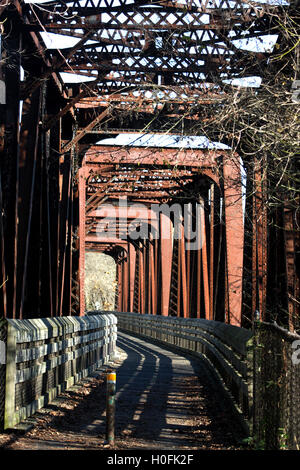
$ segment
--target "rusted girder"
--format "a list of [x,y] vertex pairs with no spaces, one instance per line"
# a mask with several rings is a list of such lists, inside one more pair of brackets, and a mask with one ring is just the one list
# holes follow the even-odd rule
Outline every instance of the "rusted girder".
[[76,51],[83,44],[90,38],[91,34],[89,31],[75,46],[71,48],[65,56],[63,55],[55,62],[50,65],[46,71],[41,74],[38,78],[34,79],[28,79],[28,81],[24,83],[22,91],[22,98],[25,99],[43,83],[43,81],[47,80],[54,72],[58,72],[61,68],[66,62]]
[[[237,41],[263,37],[280,31],[272,16],[287,7],[238,0],[234,2],[213,0],[206,4],[192,1],[185,4],[167,1],[150,2],[120,0],[116,7],[114,0],[90,0],[85,5],[77,1],[50,1],[44,8],[35,4],[24,5],[17,0],[0,1],[1,28],[5,30],[1,43],[5,56],[1,57],[1,84],[2,88],[0,121],[1,181],[0,189],[2,286],[0,302],[4,313],[17,317],[26,316],[31,309],[39,314],[56,315],[69,314],[72,309],[71,295],[77,297],[73,284],[80,280],[80,309],[84,315],[84,258],[86,246],[112,253],[118,262],[119,308],[153,313],[172,314],[224,320],[236,325],[241,325],[243,249],[243,220],[239,158],[225,151],[186,150],[92,146],[83,158],[83,166],[76,175],[83,147],[78,143],[96,141],[98,133],[119,132],[137,124],[137,130],[152,129],[149,122],[157,120],[156,131],[161,133],[168,121],[169,134],[177,128],[175,123],[202,119],[201,109],[220,103],[226,96],[222,89],[223,80],[256,73],[263,77],[263,65],[271,54],[244,50],[236,45]],[[268,282],[267,259],[269,248],[268,215],[264,205],[266,189],[259,164],[254,173],[253,224],[251,261],[253,265],[252,286],[253,313],[257,308],[266,319]],[[294,328],[299,288],[295,255],[297,240],[293,210],[287,205],[277,217],[282,219],[282,248],[276,266],[283,268],[287,291],[287,313],[290,329]],[[190,226],[187,215],[181,219],[180,238],[175,238],[174,216],[162,215],[155,219],[155,230],[160,236],[156,239],[150,230],[149,238],[131,239],[130,224],[135,218],[149,227],[150,204],[175,203],[181,206],[188,205],[194,221]],[[119,208],[112,223],[106,227],[103,204],[117,205],[119,197],[127,197],[130,204],[143,202],[145,214],[124,215]],[[79,38],[77,44],[65,50],[46,49],[38,31],[59,33]],[[62,71],[95,77],[94,83],[82,85],[63,83],[58,74]],[[190,237],[194,224],[201,235],[201,245],[190,251]],[[25,82],[20,96],[20,67],[25,69]],[[125,117],[125,123],[118,126],[118,116]],[[161,236],[165,226],[168,232],[167,240]],[[20,98],[25,98],[20,116]],[[103,227],[107,236],[98,238]],[[106,118],[113,127],[104,126]],[[76,115],[69,114],[76,107]]]
[[[118,234],[132,245],[131,251],[135,252],[135,268],[132,267],[130,276],[126,263],[119,269],[119,301],[122,308],[126,305],[143,313],[161,313],[167,316],[175,304],[175,315],[192,316],[203,316],[208,319],[216,318],[216,299],[219,284],[227,283],[227,321],[238,326],[241,322],[241,279],[237,276],[243,266],[243,246],[236,240],[243,232],[243,217],[239,189],[232,192],[233,181],[239,187],[240,176],[236,163],[239,158],[224,151],[159,149],[155,148],[130,148],[126,150],[116,147],[97,146],[90,149],[85,156],[84,165],[86,177],[86,189],[89,194],[93,194],[93,186],[96,195],[105,194],[108,199],[97,211],[94,206],[89,212],[87,241],[95,243],[114,241],[113,234]],[[182,220],[180,240],[173,240],[173,222],[168,218],[160,218],[155,222],[159,235],[157,239],[149,237],[133,242],[130,238],[129,226],[132,220],[147,224],[150,212],[138,214],[138,207],[115,207],[110,204],[110,197],[127,194],[126,184],[135,186],[137,193],[147,201],[153,200],[153,194],[158,192],[157,197],[167,191],[169,196],[168,201],[172,204],[172,190],[179,181],[178,189],[182,190],[186,184],[197,180],[200,174],[202,178],[210,178],[205,185],[196,189],[200,195],[200,210],[189,209],[198,224],[201,241],[190,253],[186,236],[192,231],[191,220]],[[220,206],[220,199],[214,196],[216,188],[223,193],[227,226],[227,240],[226,253],[221,250],[221,256],[226,258],[226,270],[218,272],[214,266],[215,242],[216,225],[221,224],[221,218],[217,216]],[[177,277],[176,289],[172,288],[171,275],[172,270]],[[129,279],[133,279],[133,270],[135,280],[131,292],[127,287]],[[128,192],[129,200],[136,194],[131,188]],[[163,238],[163,232],[166,228],[168,222],[168,236]],[[127,217],[131,209],[133,218]],[[195,313],[189,310],[195,305]],[[207,194],[210,189],[209,201]],[[220,318],[220,309],[217,317]]]
[[180,150],[174,149],[143,147],[134,147],[128,150],[121,147],[103,146],[91,146],[85,157],[86,164],[90,166],[108,163],[112,164],[129,164],[157,166],[163,166],[170,169],[174,166],[209,168],[214,168],[216,175],[218,172],[218,166],[217,162],[219,158],[227,154],[227,152],[222,150],[212,150],[186,149]]
[[77,144],[87,133],[88,131],[94,127],[106,117],[109,115],[109,108],[106,109],[90,123],[86,126],[86,128],[77,133],[75,137],[68,143],[62,148],[62,153],[65,153],[71,150],[71,148]]
[[43,128],[46,132],[48,130],[57,123],[59,119],[60,119],[77,104],[82,98],[91,93],[96,86],[98,82],[97,80],[95,83],[89,83],[89,86],[85,85],[85,86],[76,96],[72,98],[69,102],[61,111],[50,118],[44,123],[43,124]]

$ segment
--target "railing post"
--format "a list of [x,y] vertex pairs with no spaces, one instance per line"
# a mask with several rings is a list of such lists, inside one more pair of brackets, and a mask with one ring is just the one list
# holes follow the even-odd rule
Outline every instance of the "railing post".
[[15,424],[15,394],[16,372],[16,333],[14,329],[11,325],[8,325],[7,336],[6,366],[6,373],[5,396],[5,404],[4,425],[4,429],[12,428]]

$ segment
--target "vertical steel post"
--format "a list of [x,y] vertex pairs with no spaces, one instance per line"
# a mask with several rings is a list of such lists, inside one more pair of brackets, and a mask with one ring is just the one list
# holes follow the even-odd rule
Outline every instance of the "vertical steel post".
[[[180,267],[178,268],[179,272],[179,277],[181,274],[182,296],[182,314],[184,318],[187,318],[188,314],[187,309],[187,302],[188,298],[187,293],[187,277],[186,258],[185,241],[184,230],[183,221],[182,219],[180,229],[181,233],[181,237],[179,241],[180,245]],[[181,311],[180,307],[179,308]]]
[[154,244],[153,235],[152,237],[150,232],[149,254],[149,263],[150,279],[151,285],[149,299],[150,297],[149,305],[150,303],[151,308],[148,313],[155,314],[156,314],[156,287],[155,266],[155,261]]
[[210,251],[209,268],[209,277],[210,307],[210,319],[214,321],[214,270],[215,264],[214,255],[215,247],[214,249],[215,223],[215,199],[214,184],[212,183],[210,187],[210,218],[209,222],[210,238],[210,248],[209,253]]
[[84,316],[85,312],[85,292],[84,288],[85,278],[85,222],[86,216],[85,212],[86,208],[86,167],[81,167],[78,172],[79,201],[79,227],[78,231],[79,241],[79,290],[80,300],[79,298],[80,306],[80,316]]
[[197,244],[198,246],[196,254],[197,258],[196,265],[197,266],[196,279],[197,279],[196,284],[197,288],[196,289],[196,317],[199,318],[201,317],[201,303],[202,281],[201,271],[202,261],[202,252],[201,235],[199,239],[199,235],[201,234],[201,209],[199,204],[197,204],[196,207],[197,214],[196,215],[196,224],[198,241]]
[[18,215],[19,177],[20,123],[20,73],[22,42],[21,32],[15,29],[10,31],[9,26],[10,22],[8,21],[3,24],[5,28],[2,45],[7,58],[2,66],[2,72],[4,73],[5,87],[5,108],[1,110],[0,121],[4,140],[2,147],[3,151],[1,157],[2,199],[3,204],[2,208],[3,218],[3,247],[4,251],[3,260],[5,264],[5,273],[2,282],[6,281],[5,286],[6,293],[4,299],[8,302],[3,307],[3,312],[7,312],[8,317],[16,318],[17,251],[18,229]]
[[[161,315],[168,316],[169,312],[170,291],[171,287],[172,258],[173,250],[172,242],[173,234],[173,227],[170,218],[160,212],[159,216],[160,242],[160,252],[157,252],[157,256],[161,257],[160,258],[161,266]],[[157,293],[160,291],[157,287]]]
[[114,445],[115,435],[115,405],[116,383],[116,373],[108,369],[106,379],[107,386],[106,395],[106,443],[110,445]]
[[144,253],[144,243],[140,241],[139,244],[139,254],[138,252],[139,260],[139,313],[145,313],[145,294],[144,290],[145,286],[145,275],[144,268],[145,270]]
[[136,250],[134,246],[130,241],[129,243],[129,264],[130,262],[129,270],[130,270],[129,274],[130,284],[130,288],[129,286],[130,292],[129,311],[133,313],[134,297],[135,276],[136,264]]
[[192,285],[191,281],[192,277],[191,264],[192,266],[191,259],[191,252],[190,247],[192,224],[192,216],[191,218],[192,210],[192,203],[188,203],[188,214],[186,218],[187,220],[184,219],[184,225],[187,236],[187,242],[185,242],[186,262],[186,287],[187,285],[186,294],[187,298],[186,303],[187,307],[187,315],[190,319],[192,312],[190,305],[192,294]]
[[[19,186],[18,219],[18,227],[19,233],[23,235],[17,239],[17,256],[18,262],[17,267],[16,302],[16,317],[22,319],[24,312],[24,305],[28,283],[30,281],[31,290],[36,292],[35,298],[39,298],[37,290],[40,283],[38,268],[39,262],[40,247],[36,251],[36,242],[34,243],[36,256],[36,261],[33,268],[30,264],[30,251],[33,235],[35,218],[39,213],[34,205],[38,206],[36,195],[39,174],[39,140],[40,136],[39,123],[41,117],[42,99],[42,90],[41,88],[23,103],[24,115],[22,121],[20,135],[19,164]],[[37,305],[35,305],[34,310],[38,310]],[[41,225],[40,220],[37,225]]]
[[122,311],[127,312],[128,310],[129,287],[129,259],[128,252],[126,257],[122,262],[122,282],[123,286],[122,291]]
[[244,226],[243,217],[242,194],[241,175],[240,168],[230,156],[223,159],[224,193],[225,219],[226,253],[226,281],[228,296],[228,319],[231,325],[241,326],[242,310],[243,267],[244,245]]
[[202,249],[201,257],[203,277],[204,295],[205,317],[207,320],[211,319],[210,314],[210,307],[209,286],[208,265],[207,242],[206,224],[205,217],[205,202],[202,196],[199,198],[200,208],[200,222]]
[[120,311],[122,311],[122,307],[123,291],[122,292],[123,284],[123,274],[122,265],[121,261],[117,258],[117,269],[118,275],[117,273],[118,291],[117,310]]

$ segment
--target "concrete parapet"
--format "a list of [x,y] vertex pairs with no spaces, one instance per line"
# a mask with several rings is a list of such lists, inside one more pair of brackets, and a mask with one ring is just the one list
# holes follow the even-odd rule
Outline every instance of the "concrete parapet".
[[117,317],[111,313],[101,315],[91,315],[83,317],[60,317],[19,320],[7,319],[7,325],[5,402],[4,429],[12,428],[54,399],[57,395],[71,386],[79,380],[88,375],[104,363],[108,362],[115,352],[117,333]]
[[118,326],[120,330],[150,338],[200,357],[205,361],[221,384],[240,420],[246,434],[251,432],[253,400],[253,388],[252,331],[224,323],[202,319],[197,319],[159,316],[144,314],[120,312],[114,312],[118,319]]

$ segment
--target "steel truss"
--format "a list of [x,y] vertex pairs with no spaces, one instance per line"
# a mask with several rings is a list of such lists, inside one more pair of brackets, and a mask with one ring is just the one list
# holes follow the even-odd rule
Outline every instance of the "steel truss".
[[[244,314],[251,323],[256,310],[267,320],[268,297],[272,290],[286,299],[289,327],[293,330],[299,311],[299,276],[296,257],[299,241],[294,212],[288,205],[276,215],[278,224],[284,226],[283,235],[275,230],[271,239],[268,224],[268,213],[264,205],[267,188],[258,159],[253,172],[254,187],[248,187],[247,209],[252,211],[250,242],[245,250],[239,157],[222,151],[177,150],[148,148],[119,148],[94,146],[100,137],[126,132],[193,135],[194,126],[205,117],[208,123],[215,109],[227,99],[228,80],[253,76],[263,77],[273,52],[248,51],[237,43],[279,33],[277,18],[289,6],[245,0],[201,0],[144,2],[140,0],[50,1],[45,4],[26,4],[18,0],[0,0],[0,187],[1,277],[0,302],[2,315],[17,318],[84,313],[84,252],[89,249],[110,253],[117,260],[119,292],[117,300],[117,309],[156,314],[203,317],[241,325]],[[103,228],[103,209],[109,205],[115,207],[120,197],[126,197],[131,205],[139,203],[146,206],[145,220],[149,219],[151,204],[190,204],[194,219],[198,203],[203,245],[197,250],[187,250],[186,237],[150,238],[133,242],[130,237],[130,213],[120,214],[107,230],[118,234],[99,241],[96,228]],[[78,40],[66,49],[47,48],[41,33],[57,34]],[[153,220],[156,232],[173,231],[174,220],[160,216]],[[63,83],[61,72],[91,77],[92,81],[83,83]],[[218,130],[212,126],[209,137],[219,139]],[[251,277],[245,278],[245,266],[250,267]]]

